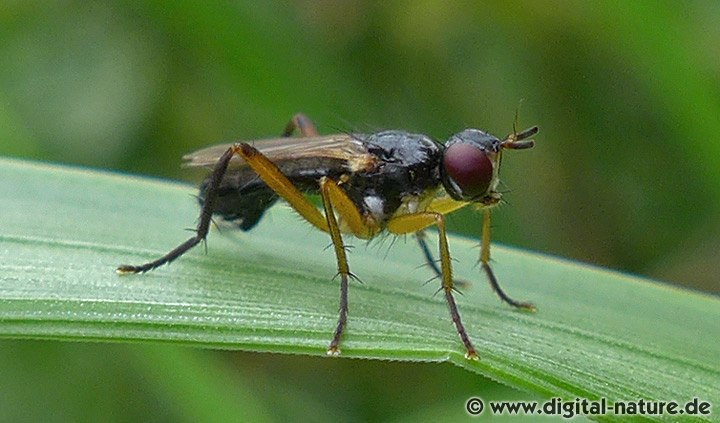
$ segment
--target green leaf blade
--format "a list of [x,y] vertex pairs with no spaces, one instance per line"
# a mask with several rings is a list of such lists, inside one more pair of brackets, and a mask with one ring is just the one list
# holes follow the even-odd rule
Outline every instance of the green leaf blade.
[[[113,271],[119,264],[136,264],[158,257],[190,236],[181,229],[195,223],[198,211],[191,187],[130,177],[2,160],[0,164],[0,272],[0,337],[108,341],[152,341],[217,348],[324,355],[337,319],[338,285],[332,278],[336,271],[328,237],[298,220],[286,207],[274,207],[256,229],[245,234],[225,226],[210,233],[207,255],[198,247],[175,262],[147,274],[119,276]],[[494,267],[502,285],[516,298],[535,302],[538,313],[517,312],[497,301],[476,267],[476,241],[452,237],[449,242],[457,276],[473,282],[458,299],[462,318],[482,358],[477,363],[466,360],[442,296],[433,296],[436,284],[422,285],[430,276],[412,239],[389,238],[368,244],[353,239],[349,265],[364,284],[351,283],[349,324],[343,346],[343,356],[395,360],[449,361],[512,386],[550,396],[636,400],[640,398],[686,402],[694,397],[720,404],[720,301],[716,298],[625,275],[503,247],[494,248]]]

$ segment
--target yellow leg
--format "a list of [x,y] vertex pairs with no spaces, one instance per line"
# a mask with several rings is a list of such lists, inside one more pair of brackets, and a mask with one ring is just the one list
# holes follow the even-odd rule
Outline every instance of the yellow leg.
[[[235,154],[241,155],[270,188],[287,201],[305,219],[319,229],[327,232],[327,224],[324,217],[282,173],[271,161],[248,144],[236,144],[225,151],[216,164],[210,177],[210,182],[205,197],[195,235],[166,254],[158,259],[141,265],[121,265],[116,270],[118,274],[137,273],[142,273],[173,261],[197,245],[205,239],[208,233],[218,194],[220,184],[224,177],[230,161]],[[300,131],[302,136],[317,136],[317,131],[311,120],[301,114],[296,114],[287,125],[282,135],[289,136],[296,128]]]
[[339,345],[347,323],[348,307],[348,278],[354,277],[349,268],[345,246],[335,213],[339,215],[354,235],[363,238],[370,238],[380,230],[376,223],[363,217],[360,212],[344,190],[338,186],[336,182],[327,177],[323,177],[320,182],[320,190],[328,229],[336,255],[338,271],[340,278],[340,302],[338,323],[328,350],[328,355],[340,355]]
[[341,218],[344,225],[345,232],[350,232],[355,236],[362,239],[370,239],[380,231],[379,227],[373,219],[363,216],[353,201],[341,187],[334,182],[330,183],[325,182],[324,186],[327,191],[332,201],[332,206],[335,211]]
[[292,183],[280,170],[276,165],[256,149],[246,143],[239,143],[231,147],[232,152],[241,156],[244,160],[270,188],[282,198],[307,221],[317,228],[328,233],[328,228],[326,220],[314,204],[308,201],[304,194],[297,188]]
[[[253,147],[246,143],[239,143],[231,147],[232,153],[240,155],[245,161],[258,175],[266,184],[282,198],[307,221],[320,230],[327,232],[328,228],[325,219],[315,206],[304,196],[280,170],[274,163]],[[299,130],[302,137],[309,137],[318,136],[318,132],[312,121],[302,113],[294,115],[284,130],[282,136],[289,137],[295,130]]]
[[444,292],[446,300],[449,306],[451,317],[458,333],[466,349],[466,357],[469,359],[477,359],[477,353],[463,325],[453,294],[453,284],[451,262],[445,224],[445,219],[443,214],[435,212],[421,212],[419,213],[409,214],[396,217],[390,220],[387,225],[388,231],[395,234],[401,234],[414,233],[434,224],[438,227],[439,237],[440,260],[441,264],[440,269],[442,274],[441,281],[441,288]]
[[329,231],[337,259],[338,273],[340,277],[340,295],[339,316],[336,328],[331,342],[327,351],[328,355],[338,356],[340,353],[339,345],[347,322],[348,308],[348,278],[352,275],[349,268],[344,243],[335,217],[334,204],[336,192],[332,187],[337,187],[336,183],[326,177],[322,177],[320,184],[322,201]]
[[473,203],[455,200],[448,196],[444,196],[439,198],[433,199],[428,208],[427,211],[431,211],[446,215],[469,205]]
[[483,229],[480,259],[481,264],[489,280],[491,286],[494,291],[503,301],[512,306],[530,311],[535,311],[536,309],[533,303],[516,301],[508,296],[501,288],[489,264],[490,260],[491,216],[491,209],[484,209]]
[[[415,237],[426,261],[427,266],[435,273],[437,279],[442,279],[442,271],[438,265],[438,261],[436,261],[426,239],[425,230],[421,230],[415,233]],[[469,281],[453,278],[453,283],[454,287],[465,288],[469,287],[470,285]]]
[[327,177],[323,177],[320,182],[320,191],[325,212],[325,216],[310,202],[272,162],[250,145],[245,143],[240,143],[232,147],[233,152],[241,156],[245,161],[271,189],[286,201],[305,219],[319,229],[329,233],[334,247],[340,279],[340,302],[338,323],[328,350],[328,355],[336,355],[340,354],[339,345],[347,322],[348,306],[348,280],[352,275],[349,268],[344,244],[335,214],[336,211],[356,236],[368,238],[379,231],[377,226],[365,221],[355,205],[345,192],[336,183]]

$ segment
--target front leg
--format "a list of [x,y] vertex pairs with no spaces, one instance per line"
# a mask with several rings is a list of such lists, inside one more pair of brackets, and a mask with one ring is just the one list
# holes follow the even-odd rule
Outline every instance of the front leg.
[[440,289],[444,291],[445,297],[449,307],[452,320],[461,339],[466,349],[466,358],[474,360],[478,359],[477,353],[463,325],[458,308],[453,295],[454,288],[452,275],[451,260],[448,243],[444,215],[436,212],[421,212],[417,213],[402,215],[391,219],[386,226],[389,232],[396,234],[401,234],[414,233],[434,224],[438,227],[439,238],[441,285]]

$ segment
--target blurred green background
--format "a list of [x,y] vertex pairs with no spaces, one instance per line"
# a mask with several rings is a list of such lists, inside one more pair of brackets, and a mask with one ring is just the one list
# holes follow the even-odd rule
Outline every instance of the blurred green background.
[[[197,177],[179,168],[181,155],[209,144],[278,135],[292,114],[301,110],[314,119],[321,132],[397,128],[426,133],[440,140],[466,127],[479,127],[500,136],[510,132],[519,107],[519,127],[541,126],[535,149],[506,154],[502,172],[508,204],[494,214],[494,241],[605,266],[717,294],[720,290],[717,264],[720,260],[720,1],[626,1],[446,2],[438,0],[385,2],[296,0],[288,2],[4,1],[0,8],[0,155],[196,182]],[[298,412],[322,420],[399,420],[422,417],[464,418],[464,400],[471,396],[532,399],[447,365],[385,363],[237,353],[218,353],[154,346],[60,344],[34,341],[2,341],[0,347],[0,420],[111,421],[190,421],[244,417],[279,420]],[[476,236],[481,228],[479,216],[468,209],[450,216],[451,230]]]

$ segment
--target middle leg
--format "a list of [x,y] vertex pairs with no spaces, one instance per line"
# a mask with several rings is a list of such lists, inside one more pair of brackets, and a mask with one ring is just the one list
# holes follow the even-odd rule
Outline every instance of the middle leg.
[[335,213],[341,216],[352,233],[360,237],[370,237],[378,231],[377,226],[363,218],[359,211],[352,201],[336,182],[327,177],[320,178],[320,192],[324,209],[324,216],[291,182],[280,170],[277,166],[261,153],[247,143],[241,143],[232,147],[271,189],[290,204],[292,208],[315,227],[330,234],[337,260],[338,272],[340,279],[340,303],[338,323],[328,350],[328,355],[340,355],[339,345],[347,323],[348,305],[348,279],[353,276],[350,271],[347,259],[346,250]]
[[333,202],[343,197],[338,197],[338,192],[333,188],[337,187],[336,183],[327,177],[323,177],[320,182],[320,191],[329,233],[330,234],[336,257],[338,271],[337,275],[340,275],[340,294],[339,315],[337,325],[332,339],[326,354],[337,357],[340,353],[339,345],[347,323],[348,307],[348,278],[352,275],[349,268],[345,247],[335,214]]
[[348,263],[345,244],[342,238],[341,230],[335,215],[336,213],[343,221],[345,230],[360,238],[369,239],[379,231],[379,227],[373,220],[363,216],[346,192],[334,181],[327,177],[323,177],[320,182],[320,191],[328,229],[327,232],[330,234],[337,261],[338,273],[340,277],[340,296],[339,315],[337,325],[327,353],[334,356],[340,354],[339,345],[347,324],[348,306],[348,278],[356,278],[350,271]]

